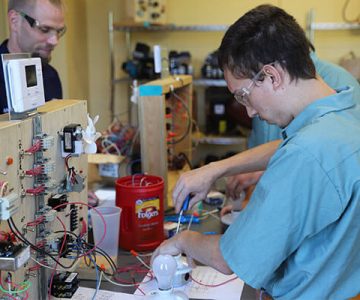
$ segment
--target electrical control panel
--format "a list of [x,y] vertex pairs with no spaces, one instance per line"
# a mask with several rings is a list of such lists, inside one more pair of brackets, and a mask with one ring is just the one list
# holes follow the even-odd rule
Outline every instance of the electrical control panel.
[[166,24],[166,0],[127,0],[126,5],[126,11],[128,20],[134,23],[151,24]]
[[[80,132],[87,124],[87,108],[86,101],[72,100],[53,100],[38,109],[38,114],[19,121],[6,121],[7,115],[0,115],[0,139],[1,143],[0,164],[0,274],[3,285],[0,289],[0,299],[48,299],[48,293],[52,288],[51,295],[62,295],[59,290],[63,289],[62,275],[55,275],[54,269],[68,272],[64,281],[69,283],[65,294],[71,295],[79,284],[73,272],[80,254],[76,254],[77,240],[86,231],[87,209],[87,156],[77,150]],[[68,134],[64,145],[64,133]]]

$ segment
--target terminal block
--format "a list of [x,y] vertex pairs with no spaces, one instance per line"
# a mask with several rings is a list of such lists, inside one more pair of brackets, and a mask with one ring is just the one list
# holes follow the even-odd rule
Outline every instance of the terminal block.
[[69,207],[71,208],[70,215],[70,230],[73,231],[77,229],[78,227],[78,211],[77,207],[73,204]]
[[0,220],[7,220],[14,214],[18,211],[19,207],[19,198],[18,194],[14,193],[11,193],[11,194],[4,196],[0,198]]
[[[71,254],[73,250],[74,238],[74,237],[69,234],[66,235],[66,240],[64,246],[62,247],[64,241],[65,236],[64,235],[58,238],[57,243],[57,254],[60,255],[61,258],[65,258],[70,254]],[[60,251],[60,249],[61,250],[61,254]],[[61,249],[62,248],[62,251]]]
[[78,273],[63,272],[55,275],[54,276],[52,284],[51,293],[52,296],[60,298],[71,298],[79,287],[79,284]]
[[35,219],[38,220],[38,225],[37,225],[40,231],[44,233],[45,235],[52,231],[51,228],[54,220],[55,220],[57,213],[57,211],[52,209],[50,206],[45,206],[39,210],[35,213]]
[[43,174],[49,174],[54,172],[55,168],[55,163],[53,162],[47,162],[49,161],[45,162],[37,166],[35,166],[35,168],[37,167],[41,167],[42,172],[40,173]]
[[55,220],[57,213],[57,211],[53,209],[50,210],[45,213],[44,214],[44,221],[47,222],[53,222]]
[[40,139],[40,143],[41,147],[42,150],[46,150],[51,148],[54,147],[55,143],[55,138],[52,136],[48,136],[46,135]]

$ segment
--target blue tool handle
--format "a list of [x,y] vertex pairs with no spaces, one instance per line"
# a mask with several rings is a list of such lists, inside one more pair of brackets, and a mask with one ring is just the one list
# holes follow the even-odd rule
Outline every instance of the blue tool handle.
[[181,210],[184,211],[188,210],[189,206],[190,198],[191,200],[190,193],[185,199],[182,206]]
[[[163,219],[167,222],[178,222],[179,218],[179,215],[168,215]],[[189,223],[190,219],[191,219],[191,215],[182,215],[180,219],[180,224]],[[201,223],[200,222],[200,219],[198,217],[194,216],[193,217],[192,223],[197,224]]]

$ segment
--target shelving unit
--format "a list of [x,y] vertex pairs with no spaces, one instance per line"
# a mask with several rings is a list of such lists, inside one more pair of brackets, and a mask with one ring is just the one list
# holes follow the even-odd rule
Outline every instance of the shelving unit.
[[193,83],[195,86],[204,87],[212,86],[219,87],[225,87],[227,86],[225,80],[219,79],[195,79]]
[[306,27],[307,35],[309,39],[313,44],[314,40],[314,37],[315,31],[319,30],[323,31],[338,30],[360,30],[360,24],[352,23],[341,23],[319,22],[315,22],[315,13],[314,9],[311,9],[308,14],[307,17],[307,23]]
[[196,143],[203,144],[222,145],[239,145],[244,144],[244,147],[246,147],[246,138],[242,137],[229,137],[209,136],[204,136],[196,137],[197,136],[193,137],[193,139]]
[[[122,32],[124,35],[124,41],[127,58],[131,60],[132,52],[132,34],[138,32],[177,32],[181,31],[190,32],[224,32],[228,29],[228,25],[176,25],[172,24],[162,25],[153,25],[145,26],[137,24],[127,24],[115,22],[114,21],[112,12],[110,12],[108,19],[109,48],[110,50],[110,70],[111,74],[110,91],[110,99],[111,111],[114,112],[115,102],[115,85],[122,83],[130,83],[131,79],[127,77],[123,78],[117,78],[115,70],[115,58],[114,35],[117,32]],[[205,89],[208,87],[226,87],[226,83],[225,80],[206,79],[200,78],[192,80],[192,85],[195,90],[196,87],[198,101],[197,104],[197,119],[199,124],[205,124]],[[246,139],[242,137],[205,137],[207,136],[194,139],[194,143],[203,145],[210,144],[219,146],[224,145],[228,147],[234,146],[235,147],[246,145]]]
[[[130,24],[114,23],[113,12],[109,12],[108,21],[109,46],[110,58],[110,76],[111,80],[110,85],[110,108],[112,112],[114,112],[115,100],[115,85],[124,82],[131,82],[131,79],[127,77],[121,78],[117,78],[115,74],[114,35],[115,32],[123,32],[125,35],[125,45],[128,58],[131,58],[131,33],[136,32],[155,32],[164,31],[172,32],[170,31],[209,32],[226,32],[228,25],[178,25],[171,24],[163,25],[151,25],[145,26],[137,24]],[[224,80],[207,80],[199,79],[194,81],[194,86],[227,86]]]

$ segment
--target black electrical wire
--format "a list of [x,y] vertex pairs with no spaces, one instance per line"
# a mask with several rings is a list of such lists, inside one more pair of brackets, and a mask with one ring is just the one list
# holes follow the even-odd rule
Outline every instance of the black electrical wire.
[[[104,257],[111,267],[113,272],[113,274],[108,273],[104,273],[109,276],[113,276],[116,272],[117,266],[110,256],[102,249],[100,247],[96,247],[93,253],[97,253]],[[82,252],[85,253],[89,250],[94,248],[94,245],[87,242],[84,239],[72,232],[68,232],[66,233],[73,235],[76,239],[78,248],[79,247],[81,246]],[[88,264],[87,260],[86,262],[86,258],[84,255],[86,264],[89,268],[91,265],[91,263]],[[95,256],[94,254],[93,259],[96,264],[96,255]],[[64,231],[57,231],[54,233],[64,233]],[[97,264],[95,265],[100,268]]]
[[89,256],[84,256],[83,259],[84,257],[84,261],[86,265],[86,266],[90,268],[91,266],[91,260],[90,259],[88,260],[87,261],[88,257]]
[[37,246],[33,244],[28,240],[25,237],[19,230],[16,226],[11,216],[10,219],[7,221],[10,229],[17,238],[27,245],[31,246],[32,249],[40,253],[40,254],[48,256],[60,266],[65,269],[71,269],[75,263],[77,261],[75,260],[68,266],[66,266],[59,261],[51,254],[42,249],[38,248]]
[[[117,267],[116,263],[113,260],[104,250],[99,247],[96,247],[94,251],[95,253],[99,253],[100,254],[105,258],[112,268],[114,272],[116,271]],[[94,246],[93,244],[89,243],[82,239],[82,243],[88,247],[88,248],[92,249]]]
[[193,170],[192,164],[189,159],[187,155],[185,153],[181,152],[178,154],[178,157],[183,158],[186,162],[191,170],[192,168]]
[[[93,252],[101,254],[107,261],[109,263],[113,270],[114,271],[116,270],[117,266],[110,256],[102,249],[101,248],[97,246]],[[89,243],[79,236],[71,232],[67,232],[70,234],[74,235],[77,239],[80,242],[88,248],[84,248],[85,250],[89,250],[94,248],[95,245],[90,243]],[[59,232],[63,232],[61,231],[57,231],[56,233]]]
[[[116,265],[109,255],[104,251],[97,247],[97,248],[92,252],[97,253],[104,257],[111,267],[113,274],[105,273],[107,275],[113,276],[116,272],[117,267]],[[94,260],[96,263],[96,257],[95,255]],[[90,249],[92,248],[91,244],[87,244],[90,245]]]
[[28,245],[27,241],[25,241],[22,237],[18,235],[16,231],[14,230],[10,221],[11,219],[12,221],[11,217],[7,222],[10,229],[17,239],[18,239],[24,243]]
[[[10,229],[17,239],[21,241],[25,244],[31,246],[31,248],[41,254],[50,257],[54,261],[60,266],[65,269],[71,269],[79,258],[81,253],[85,253],[89,250],[93,249],[95,245],[88,243],[79,236],[72,232],[66,232],[67,234],[75,236],[77,244],[76,243],[77,249],[77,254],[76,258],[74,258],[72,263],[68,266],[63,264],[51,254],[44,250],[39,248],[28,240],[20,231],[15,224],[11,216],[11,218],[7,222]],[[105,272],[104,273],[109,276],[113,276],[116,272],[117,267],[115,263],[111,258],[105,251],[98,247],[96,247],[92,254],[95,262],[96,262],[96,257],[95,253],[99,254],[105,258],[112,268],[113,274]],[[63,231],[57,231],[53,233],[66,233]],[[99,266],[96,264],[97,268]],[[58,254],[61,256],[61,253]]]

